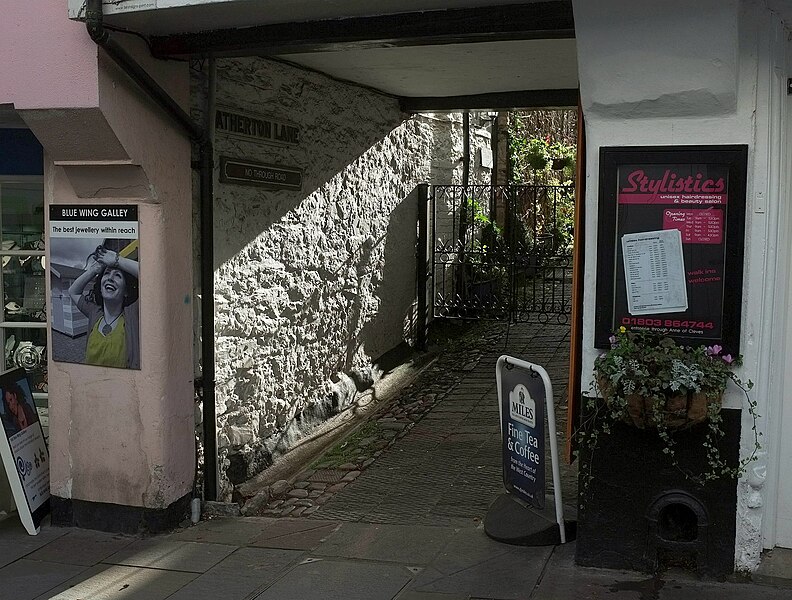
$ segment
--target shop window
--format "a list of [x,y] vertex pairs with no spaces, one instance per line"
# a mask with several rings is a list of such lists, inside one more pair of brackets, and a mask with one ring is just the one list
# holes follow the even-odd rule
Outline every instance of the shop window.
[[6,177],[0,175],[0,259],[2,266],[0,273],[0,288],[3,292],[2,320],[0,320],[0,346],[3,350],[1,367],[5,370],[21,366],[26,369],[36,400],[45,400],[47,395],[46,348],[47,307],[45,276],[44,221],[43,183],[40,177],[30,176]]

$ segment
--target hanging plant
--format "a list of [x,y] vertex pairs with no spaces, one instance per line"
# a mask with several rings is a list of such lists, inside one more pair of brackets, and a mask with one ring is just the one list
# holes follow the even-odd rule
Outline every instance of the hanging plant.
[[545,139],[535,138],[530,140],[525,153],[525,161],[532,169],[541,171],[546,169],[551,160],[549,149],[549,142]]
[[[586,416],[577,435],[581,451],[591,458],[601,436],[610,434],[615,423],[623,422],[658,436],[664,453],[674,467],[680,468],[676,454],[676,433],[702,423],[707,427],[704,443],[707,455],[707,469],[701,473],[683,472],[685,476],[700,485],[715,479],[740,477],[761,447],[758,438],[756,404],[747,393],[753,386],[752,381],[742,382],[731,369],[742,364],[742,357],[722,354],[721,346],[693,347],[678,345],[673,339],[652,334],[627,332],[624,326],[610,338],[611,348],[595,360],[593,390],[595,394],[586,402]],[[748,410],[753,419],[754,448],[752,453],[735,467],[730,467],[720,455],[719,442],[724,434],[720,412],[723,395],[730,381],[742,390],[748,403]],[[581,474],[582,493],[586,491],[591,480],[590,470]]]
[[573,165],[575,160],[576,148],[573,146],[559,142],[556,142],[549,145],[548,150],[549,153],[552,158],[552,170],[562,170]]

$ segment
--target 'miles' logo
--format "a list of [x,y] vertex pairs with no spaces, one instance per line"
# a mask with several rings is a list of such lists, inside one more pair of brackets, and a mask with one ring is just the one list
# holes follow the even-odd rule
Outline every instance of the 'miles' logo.
[[509,395],[509,404],[510,418],[532,428],[536,427],[536,406],[527,389],[523,384],[518,384]]

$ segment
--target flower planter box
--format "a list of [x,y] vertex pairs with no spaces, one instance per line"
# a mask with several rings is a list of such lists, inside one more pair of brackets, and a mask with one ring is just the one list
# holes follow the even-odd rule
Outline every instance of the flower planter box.
[[[715,397],[700,392],[684,394],[669,394],[661,411],[660,415],[662,423],[671,430],[678,430],[687,428],[704,422],[710,413],[719,414],[722,402],[722,394]],[[658,425],[652,399],[635,394],[631,394],[625,398],[627,405],[627,413],[625,421],[640,429],[654,428]],[[610,387],[606,381],[601,378],[596,382],[606,402],[610,403],[612,394]]]

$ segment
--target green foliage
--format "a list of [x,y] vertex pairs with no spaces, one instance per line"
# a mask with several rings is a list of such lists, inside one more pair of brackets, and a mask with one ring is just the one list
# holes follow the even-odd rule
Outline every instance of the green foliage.
[[512,183],[519,184],[531,180],[541,179],[545,185],[569,185],[573,180],[575,175],[576,155],[577,151],[574,145],[558,141],[553,142],[550,137],[531,137],[521,121],[517,121],[510,131],[510,147],[511,175]]
[[[554,248],[568,251],[572,247],[573,237],[575,198],[574,181],[576,166],[576,146],[559,141],[552,142],[550,137],[531,137],[523,122],[519,119],[514,122],[510,131],[510,144],[511,178],[513,184],[523,184],[530,182],[546,186],[558,187],[558,196],[551,222],[536,223],[535,230],[545,232],[553,236]],[[541,207],[539,213],[543,215],[548,213],[547,207]]]
[[[662,443],[662,451],[673,466],[681,470],[686,477],[701,486],[714,479],[740,477],[761,447],[757,427],[756,403],[747,393],[754,386],[751,381],[743,382],[732,371],[733,367],[741,365],[741,356],[722,355],[720,345],[692,347],[677,345],[673,339],[652,334],[627,332],[623,327],[610,338],[611,348],[595,360],[593,390],[594,394],[587,400],[584,420],[577,434],[580,451],[586,455],[589,468],[600,437],[611,433],[613,424],[620,422],[635,422],[634,408],[638,399],[646,409],[645,422],[648,431],[658,436]],[[742,390],[747,401],[749,413],[753,419],[754,450],[735,467],[729,467],[719,453],[718,444],[724,435],[720,410],[722,397],[730,381]],[[700,414],[707,427],[704,443],[707,455],[707,469],[702,473],[693,473],[681,468],[677,459],[675,432],[696,422],[688,420],[688,404],[675,405],[674,398],[690,398],[695,394],[702,394],[706,400],[706,413]],[[582,492],[586,494],[591,482],[590,469],[581,476]]]
[[310,466],[314,469],[330,469],[335,468],[346,463],[354,463],[356,458],[361,453],[358,446],[360,441],[369,437],[378,437],[382,429],[377,420],[373,420],[366,423],[356,430],[348,437],[335,445]]
[[474,198],[468,197],[465,201],[464,207],[465,213],[472,221],[472,229],[468,233],[471,242],[467,248],[465,262],[471,266],[471,281],[475,283],[496,280],[505,275],[505,270],[501,265],[502,261],[498,260],[499,254],[504,248],[504,242],[502,230],[489,216],[480,202]]
[[501,231],[497,224],[491,220],[485,209],[477,199],[470,197],[465,199],[463,208],[466,215],[470,216],[475,227],[483,231],[492,231],[498,235],[502,235]]
[[609,395],[616,398],[634,394],[664,401],[671,395],[701,392],[710,398],[718,399],[722,396],[729,380],[737,380],[731,368],[741,364],[741,357],[721,356],[719,346],[703,347],[690,347],[677,345],[673,339],[646,333],[630,333],[622,328],[611,339],[611,349],[598,357],[595,361],[594,369],[595,377],[600,386],[606,387]]
[[560,193],[556,208],[555,221],[552,233],[555,239],[556,248],[568,251],[572,248],[574,233],[575,201],[575,193],[574,186],[570,182]]

